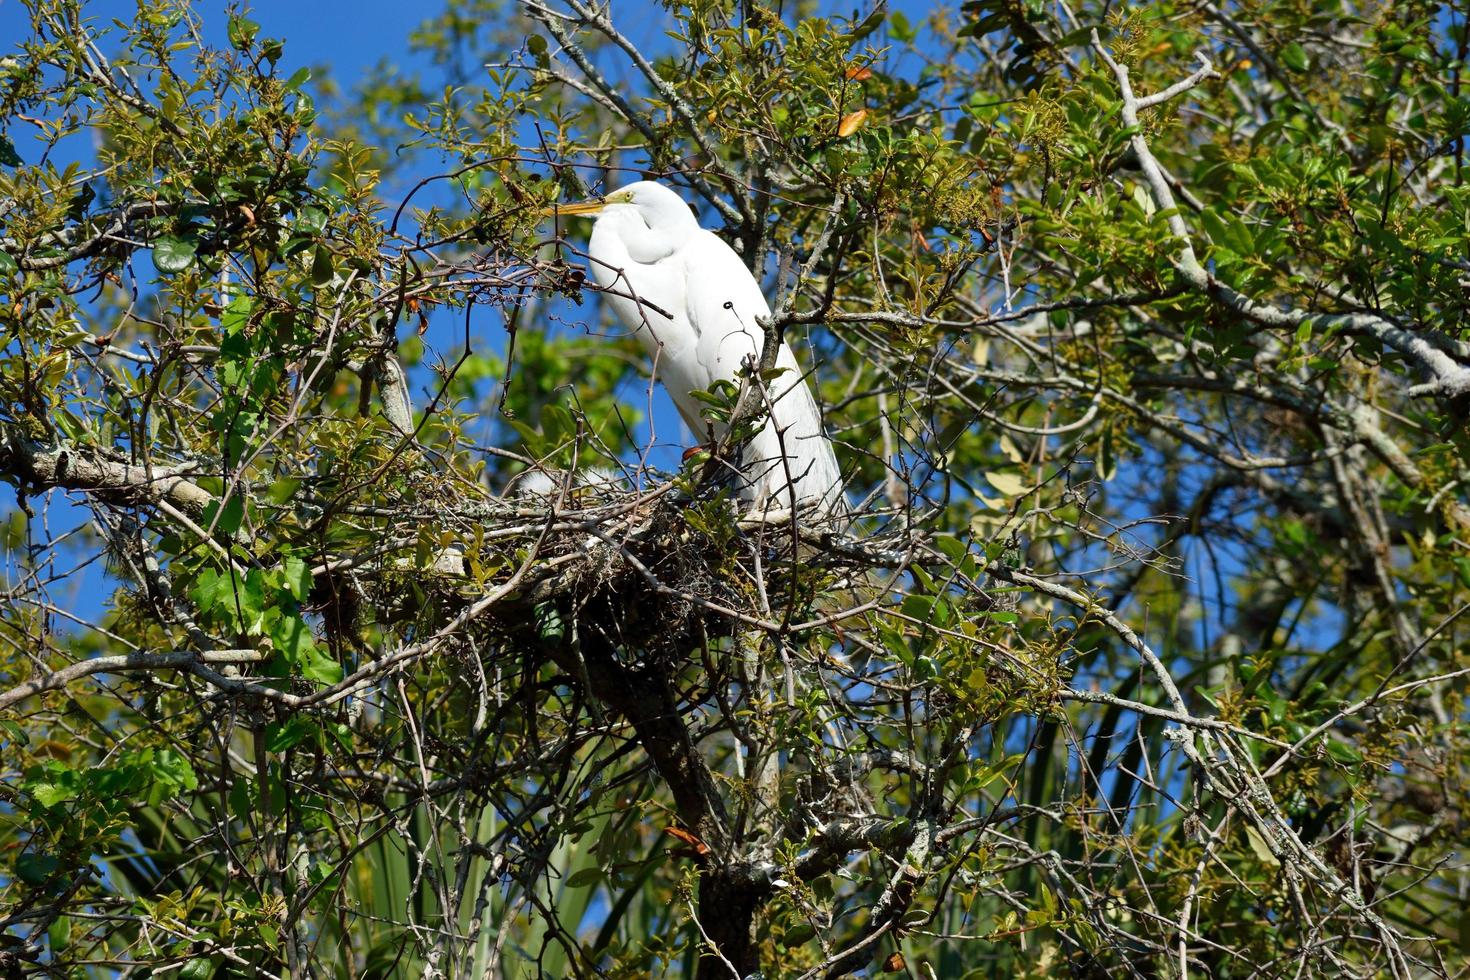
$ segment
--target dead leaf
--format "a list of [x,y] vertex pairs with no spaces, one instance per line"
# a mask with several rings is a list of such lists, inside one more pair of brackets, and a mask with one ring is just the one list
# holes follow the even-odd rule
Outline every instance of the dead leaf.
[[680,827],[670,826],[664,828],[665,833],[691,846],[699,856],[704,856],[710,853],[710,848],[696,835]]
[[1264,864],[1274,867],[1280,867],[1280,861],[1272,851],[1264,837],[1253,827],[1246,826],[1245,832],[1248,844],[1259,860]]
[[843,117],[839,125],[837,134],[840,139],[849,136],[861,126],[867,115],[867,109],[860,109]]
[[845,76],[848,80],[857,81],[862,81],[872,77],[873,73],[869,67],[863,66],[852,66],[847,69]]
[[987,472],[985,476],[989,483],[1008,497],[1020,496],[1026,487],[1020,475],[1008,472]]
[[1002,451],[1011,462],[1019,464],[1023,462],[1024,459],[1019,449],[1009,435],[1003,433],[999,436],[998,443]]
[[901,952],[894,952],[884,960],[883,969],[886,972],[899,972],[906,969],[906,962]]

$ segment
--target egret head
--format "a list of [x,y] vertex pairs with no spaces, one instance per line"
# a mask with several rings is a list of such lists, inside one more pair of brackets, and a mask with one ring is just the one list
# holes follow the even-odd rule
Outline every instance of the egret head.
[[681,236],[696,230],[699,226],[688,205],[676,192],[656,182],[641,181],[624,186],[596,200],[550,208],[546,212],[562,215],[593,215],[636,219],[649,230],[662,235]]

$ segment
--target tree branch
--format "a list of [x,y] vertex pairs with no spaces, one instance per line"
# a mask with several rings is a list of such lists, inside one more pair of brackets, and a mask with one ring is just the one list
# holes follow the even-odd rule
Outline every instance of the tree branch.
[[228,649],[199,652],[193,651],[174,651],[155,653],[137,651],[122,655],[98,657],[80,661],[69,666],[21,684],[0,695],[0,711],[37,694],[63,688],[74,681],[97,674],[172,669],[187,669],[197,664],[232,664],[258,662],[265,659],[265,654],[257,650],[247,649]]
[[61,488],[149,501],[165,500],[187,513],[198,516],[215,497],[183,476],[196,470],[196,464],[189,463],[166,467],[145,466],[109,459],[97,452],[63,444],[44,446],[26,437],[13,426],[5,426],[0,432],[0,472],[29,487],[40,489]]

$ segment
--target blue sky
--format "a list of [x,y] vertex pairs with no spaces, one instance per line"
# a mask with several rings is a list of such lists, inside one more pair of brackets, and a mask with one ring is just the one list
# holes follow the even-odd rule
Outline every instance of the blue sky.
[[[267,35],[283,38],[287,43],[288,56],[299,63],[331,63],[345,82],[359,77],[384,55],[399,57],[406,51],[409,32],[436,8],[430,5],[382,0],[361,0],[355,3],[344,0],[264,0],[251,6],[253,19],[259,22]],[[28,32],[28,11],[19,0],[0,0],[0,36],[6,48]],[[129,0],[89,0],[85,6],[91,15],[108,18],[132,18],[137,5]],[[226,7],[222,0],[197,3],[196,7],[211,31],[223,31]]]

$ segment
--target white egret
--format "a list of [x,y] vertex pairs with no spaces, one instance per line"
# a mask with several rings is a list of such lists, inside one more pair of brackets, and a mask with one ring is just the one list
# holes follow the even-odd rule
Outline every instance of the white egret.
[[[649,180],[622,187],[599,200],[559,207],[555,213],[597,215],[588,249],[593,276],[622,322],[638,336],[653,359],[655,375],[667,389],[685,422],[699,437],[707,431],[700,401],[690,395],[723,380],[739,385],[744,364],[758,362],[765,341],[762,321],[772,315],[761,289],[738,255],[715,234],[700,227],[685,201],[671,189]],[[760,510],[798,505],[828,512],[844,508],[840,470],[814,398],[788,345],[782,342],[776,364],[784,372],[768,385],[770,415],[762,430],[751,439],[740,458],[739,498]],[[725,434],[716,426],[716,439]]]

